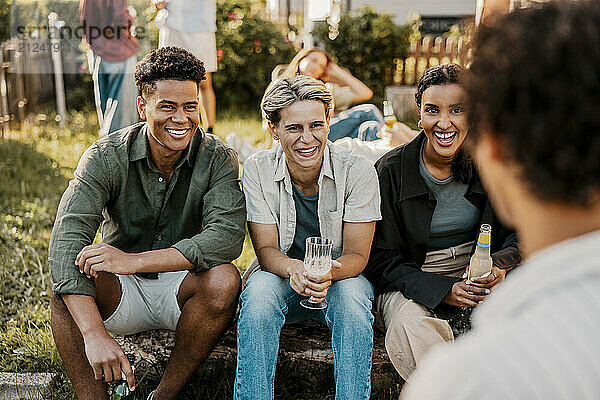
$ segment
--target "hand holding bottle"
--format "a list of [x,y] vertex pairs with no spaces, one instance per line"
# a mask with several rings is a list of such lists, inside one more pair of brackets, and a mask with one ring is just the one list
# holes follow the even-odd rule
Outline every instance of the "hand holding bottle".
[[473,285],[472,283],[466,280],[464,280],[454,284],[451,289],[442,301],[450,305],[460,307],[474,307],[484,300],[490,292],[489,289]]
[[112,382],[116,382],[120,380],[123,372],[124,373],[130,389],[133,391],[135,387],[135,380],[130,363],[125,354],[117,342],[104,330],[103,332],[84,334],[85,353],[92,368],[94,373],[94,378],[108,383]]
[[481,277],[473,278],[471,281],[473,286],[483,288],[487,288],[493,290],[500,282],[504,281],[507,270],[503,269],[493,266],[491,271],[488,275]]

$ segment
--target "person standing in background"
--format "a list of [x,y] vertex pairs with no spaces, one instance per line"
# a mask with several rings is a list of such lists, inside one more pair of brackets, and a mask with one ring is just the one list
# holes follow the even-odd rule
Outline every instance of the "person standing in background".
[[216,0],[199,0],[191,1],[181,0],[151,1],[163,15],[157,16],[156,23],[159,28],[159,47],[172,46],[181,47],[191,52],[203,62],[206,70],[205,78],[200,85],[201,103],[204,110],[206,132],[213,133],[216,115],[216,98],[212,84],[212,72],[217,71],[216,36]]
[[130,125],[138,121],[137,107],[136,103],[137,91],[133,75],[135,66],[137,61],[136,54],[139,50],[137,41],[131,34],[132,23],[136,13],[132,7],[128,7],[128,0],[80,0],[79,6],[80,20],[85,33],[84,39],[90,48],[88,55],[88,65],[93,78],[95,101],[100,127],[100,136],[104,136],[109,133]]

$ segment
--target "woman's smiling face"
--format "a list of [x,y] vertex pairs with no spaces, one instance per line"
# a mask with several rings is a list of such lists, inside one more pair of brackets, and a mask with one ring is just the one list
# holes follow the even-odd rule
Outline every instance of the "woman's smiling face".
[[444,162],[451,162],[459,150],[467,135],[469,127],[465,107],[465,92],[459,84],[442,84],[429,87],[422,93],[420,114],[422,127],[427,137],[426,151],[429,156]]

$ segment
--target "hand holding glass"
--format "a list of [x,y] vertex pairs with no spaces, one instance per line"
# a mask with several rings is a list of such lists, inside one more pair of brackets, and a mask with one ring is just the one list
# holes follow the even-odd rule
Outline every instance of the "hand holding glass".
[[[325,275],[330,271],[332,263],[331,259],[332,247],[332,240],[320,237],[310,237],[306,239],[306,247],[304,261],[304,268],[309,274],[319,276]],[[301,300],[300,304],[306,308],[318,310],[326,308],[327,304],[324,300],[321,302],[315,302],[312,296],[307,299]]]

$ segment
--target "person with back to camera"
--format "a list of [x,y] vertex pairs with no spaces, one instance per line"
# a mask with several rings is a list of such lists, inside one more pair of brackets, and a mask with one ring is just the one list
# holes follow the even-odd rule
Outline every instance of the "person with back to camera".
[[[468,109],[463,86],[465,72],[458,64],[434,66],[426,71],[418,83],[415,99],[420,111],[419,127],[423,130],[414,140],[387,153],[376,163],[382,199],[382,220],[377,223],[370,259],[364,273],[375,287],[376,296],[375,309],[382,317],[385,328],[385,346],[393,365],[405,381],[434,345],[453,340],[453,332],[447,320],[463,308],[478,306],[504,279],[507,270],[517,265],[520,259],[516,234],[503,226],[496,217],[473,164],[465,151],[465,139],[469,136]],[[492,228],[491,254],[493,259],[492,272],[487,276],[470,280],[463,278],[482,223],[490,224]]]

